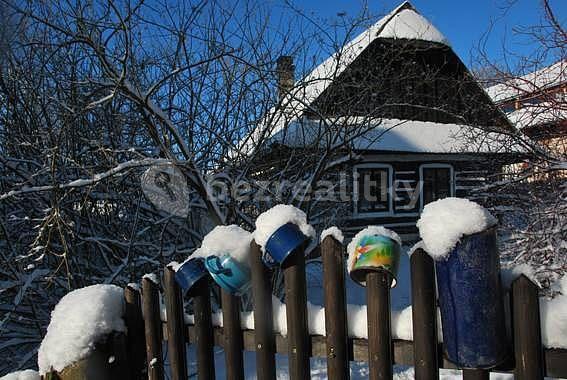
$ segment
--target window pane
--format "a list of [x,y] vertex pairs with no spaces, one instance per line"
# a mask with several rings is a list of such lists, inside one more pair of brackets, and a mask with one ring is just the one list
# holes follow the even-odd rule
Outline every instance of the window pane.
[[436,200],[448,197],[451,195],[451,183],[450,168],[423,168],[423,204],[425,205]]
[[362,169],[357,169],[358,177],[358,203],[357,208],[359,213],[382,212],[386,212],[390,211],[390,193],[389,189],[391,185],[389,182],[389,168],[364,168]]

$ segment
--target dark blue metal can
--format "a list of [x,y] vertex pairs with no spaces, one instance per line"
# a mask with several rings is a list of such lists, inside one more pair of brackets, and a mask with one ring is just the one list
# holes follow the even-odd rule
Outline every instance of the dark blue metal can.
[[493,368],[506,360],[510,351],[505,324],[504,301],[500,277],[500,264],[496,241],[496,227],[464,237],[450,253],[447,261],[436,261],[436,269],[442,324],[444,348],[447,359],[462,368]]
[[291,253],[298,248],[308,240],[308,237],[303,234],[299,228],[299,227],[292,223],[287,223],[276,230],[270,237],[266,243],[266,247],[265,248],[270,257],[270,258],[264,257],[264,263],[268,266],[274,266],[274,263],[270,260],[271,257],[276,264],[282,264]]
[[197,258],[192,258],[180,265],[175,274],[176,281],[183,290],[188,291],[202,278],[208,275],[208,272],[204,264],[204,259],[201,257],[195,257]]

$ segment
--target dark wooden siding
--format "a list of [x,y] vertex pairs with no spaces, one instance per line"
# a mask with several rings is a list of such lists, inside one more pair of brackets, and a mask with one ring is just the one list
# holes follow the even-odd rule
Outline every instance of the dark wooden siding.
[[398,39],[376,39],[351,63],[347,69],[335,78],[328,78],[334,81],[315,101],[311,107],[313,115],[330,117],[345,116],[361,116],[371,118],[379,117],[486,126],[511,127],[506,119],[478,84],[452,49],[446,45],[425,41]]

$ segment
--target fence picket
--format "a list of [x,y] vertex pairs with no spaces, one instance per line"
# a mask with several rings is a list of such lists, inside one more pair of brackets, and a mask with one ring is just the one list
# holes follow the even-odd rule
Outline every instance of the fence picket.
[[223,335],[227,374],[227,379],[244,380],[243,345],[243,335],[240,323],[240,297],[235,296],[221,289],[221,297],[223,317]]
[[289,255],[282,267],[284,273],[286,312],[288,336],[289,377],[293,380],[308,379],[310,376],[310,343],[308,325],[307,306],[305,265],[304,246]]
[[332,380],[349,379],[350,377],[348,347],[348,336],[346,304],[345,273],[344,268],[343,247],[341,243],[336,240],[331,236],[327,236],[321,244],[321,250],[323,265],[323,282],[325,297],[325,316],[328,378]]
[[490,376],[490,372],[488,370],[478,369],[464,369],[463,372],[463,380],[489,380]]
[[415,379],[420,380],[431,380],[439,378],[438,345],[437,338],[438,334],[437,327],[437,317],[435,272],[433,259],[422,249],[416,249],[411,257],[412,316],[413,326],[413,334]]
[[142,283],[142,288],[143,294],[142,303],[144,319],[144,325],[147,369],[148,380],[164,380],[163,358],[162,347],[163,333],[160,313],[159,286],[151,280],[147,278],[143,278]]
[[197,364],[198,378],[201,380],[215,379],[214,354],[214,332],[212,322],[212,314],[210,296],[209,278],[205,277],[197,282],[192,290],[193,307],[194,311],[196,332],[195,337],[195,342],[197,346]]
[[184,317],[183,300],[181,290],[175,279],[175,271],[167,265],[164,271],[164,278],[166,302],[167,324],[168,346],[168,356],[171,368],[171,375],[173,380],[187,380],[186,350],[186,340],[184,324]]
[[262,253],[259,245],[252,241],[251,244],[251,257],[250,262],[251,266],[252,286],[254,301],[254,316],[256,359],[256,363],[257,375],[259,380],[276,380],[276,367],[275,360],[276,344],[275,335],[273,329],[273,311],[270,272],[265,266],[262,261]]
[[390,291],[391,277],[386,271],[379,271],[375,272],[369,272],[366,276],[367,298],[368,343],[368,353],[369,379],[374,380],[385,380],[393,378],[393,363],[391,329],[390,300]]
[[539,302],[539,288],[530,280],[526,276],[522,275],[512,284],[513,319],[514,333],[514,345],[516,362],[515,377],[519,380],[535,380],[544,378],[544,365],[540,325]]
[[144,343],[144,324],[141,306],[141,297],[139,291],[128,285],[124,290],[125,306],[125,321],[127,328],[127,347],[129,378],[131,380],[135,380],[144,378],[145,360]]

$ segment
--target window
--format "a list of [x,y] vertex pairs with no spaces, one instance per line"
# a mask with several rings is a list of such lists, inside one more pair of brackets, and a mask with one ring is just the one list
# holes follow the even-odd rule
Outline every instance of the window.
[[436,200],[448,197],[453,196],[454,192],[453,185],[453,169],[451,165],[445,164],[425,164],[420,167],[421,193],[421,207]]
[[392,170],[391,166],[382,164],[364,164],[355,167],[354,176],[355,214],[364,214],[367,216],[374,216],[383,215],[391,213],[392,207],[392,196],[391,192],[392,178]]

